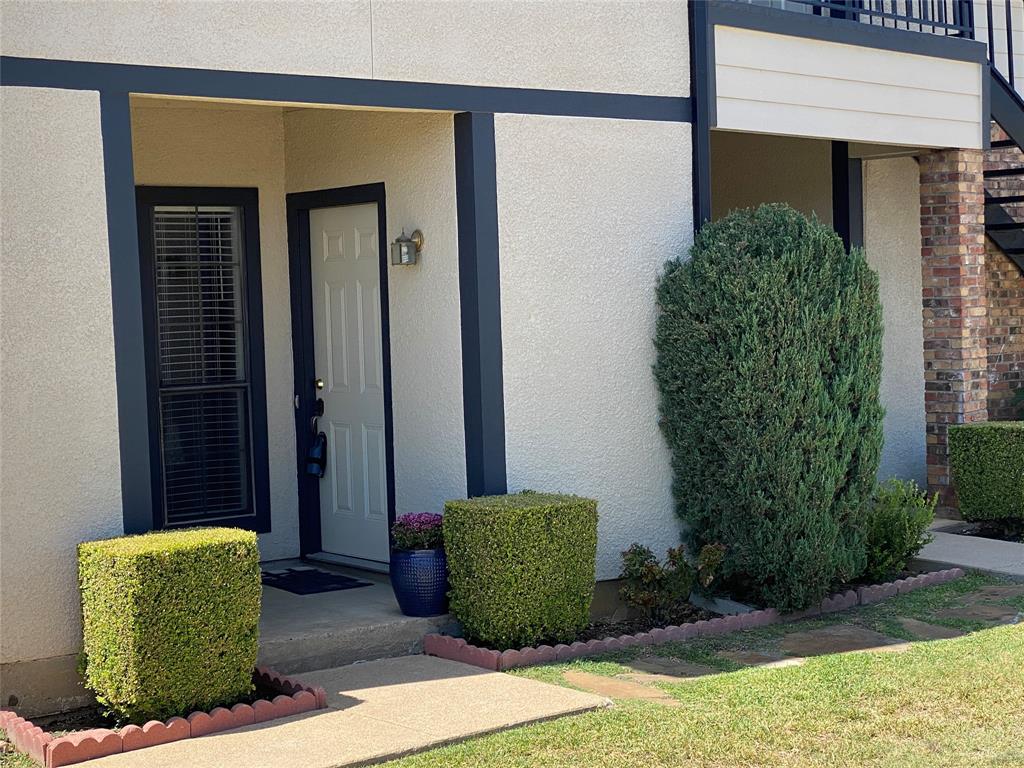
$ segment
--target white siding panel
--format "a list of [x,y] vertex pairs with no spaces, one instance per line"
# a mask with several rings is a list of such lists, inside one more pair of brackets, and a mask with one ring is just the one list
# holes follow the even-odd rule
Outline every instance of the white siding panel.
[[740,130],[771,134],[928,147],[951,147],[980,148],[979,124],[894,115],[881,115],[871,112],[829,109],[811,106],[718,97],[718,126],[730,130]]
[[976,64],[719,26],[715,30],[717,109],[717,128],[787,135],[919,146],[981,147],[982,137],[982,68]]

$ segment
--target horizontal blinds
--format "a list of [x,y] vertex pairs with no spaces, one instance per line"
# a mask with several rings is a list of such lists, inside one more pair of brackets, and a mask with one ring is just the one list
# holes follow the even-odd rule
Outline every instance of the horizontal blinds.
[[250,510],[249,410],[244,325],[243,247],[240,208],[228,206],[154,206],[153,213],[154,281],[158,341],[159,403],[164,512],[167,523],[193,522],[247,514]]

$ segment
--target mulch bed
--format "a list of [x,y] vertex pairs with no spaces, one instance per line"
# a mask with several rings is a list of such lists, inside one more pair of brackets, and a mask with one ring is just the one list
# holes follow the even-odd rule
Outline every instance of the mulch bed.
[[637,634],[668,625],[680,625],[713,618],[717,615],[692,605],[688,604],[677,609],[667,621],[658,621],[645,617],[640,617],[618,621],[612,621],[606,620],[594,622],[580,632],[571,642],[586,642],[590,640]]
[[1024,543],[1024,525],[1004,524],[992,522],[983,522],[981,523],[955,523],[942,528],[936,529],[938,532],[997,540],[1013,543]]

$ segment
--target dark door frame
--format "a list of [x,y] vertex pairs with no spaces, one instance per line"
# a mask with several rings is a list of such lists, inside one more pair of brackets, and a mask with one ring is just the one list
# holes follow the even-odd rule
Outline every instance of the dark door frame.
[[316,398],[315,382],[314,329],[311,284],[309,212],[314,209],[371,203],[377,203],[379,240],[383,386],[384,392],[386,483],[388,497],[388,529],[395,519],[395,493],[392,385],[388,292],[388,259],[385,186],[379,183],[288,194],[286,198],[287,214],[294,377],[297,478],[299,506],[300,551],[303,556],[320,552],[322,548],[321,535],[319,479],[305,473],[305,459],[312,437],[310,429]]

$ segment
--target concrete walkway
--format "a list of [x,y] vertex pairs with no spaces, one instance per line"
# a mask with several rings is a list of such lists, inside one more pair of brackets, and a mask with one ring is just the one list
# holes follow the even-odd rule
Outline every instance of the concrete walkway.
[[980,570],[1012,577],[1016,579],[1024,579],[1024,544],[942,532],[934,529],[951,525],[951,520],[936,520],[931,531],[935,539],[922,550],[917,559],[927,562]]
[[289,768],[337,768],[374,763],[494,731],[607,706],[607,698],[426,656],[406,656],[302,674],[302,681],[326,687],[329,709],[221,733],[107,757],[88,763],[96,768]]

